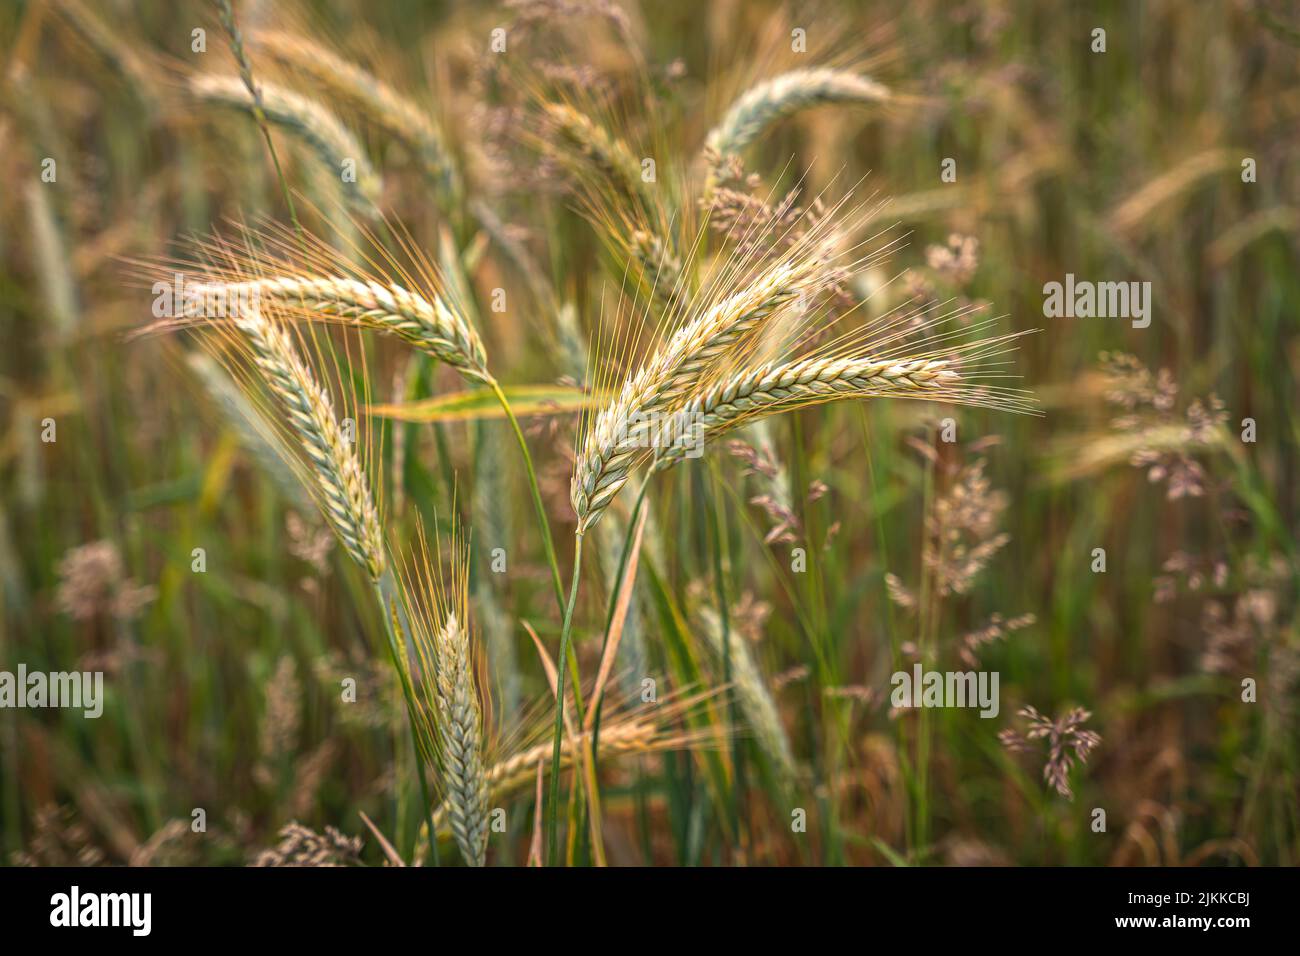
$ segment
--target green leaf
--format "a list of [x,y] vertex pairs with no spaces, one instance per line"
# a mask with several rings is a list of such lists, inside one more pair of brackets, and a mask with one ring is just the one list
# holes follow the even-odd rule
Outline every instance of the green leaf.
[[[373,416],[409,422],[444,422],[503,418],[506,414],[491,389],[484,388],[456,392],[417,401],[367,406],[367,412]],[[551,385],[503,385],[502,389],[516,415],[522,417],[573,413],[593,406],[602,397],[571,386]]]

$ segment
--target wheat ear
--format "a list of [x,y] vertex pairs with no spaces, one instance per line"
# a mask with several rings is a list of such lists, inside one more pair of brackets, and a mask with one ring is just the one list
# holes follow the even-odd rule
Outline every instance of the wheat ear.
[[768,364],[734,375],[692,397],[682,409],[682,417],[696,429],[690,441],[680,440],[660,451],[654,470],[663,470],[701,446],[746,421],[777,414],[790,409],[847,398],[914,398],[960,402],[963,394],[956,387],[964,381],[952,362],[941,360],[824,359],[812,358],[781,364]]
[[[302,140],[339,182],[344,194],[357,209],[367,215],[375,215],[382,190],[382,182],[357,139],[332,113],[318,103],[276,85],[259,81],[260,105],[239,76],[197,76],[190,79],[190,92],[201,101],[234,108],[253,114],[259,105],[266,119]],[[344,178],[345,162],[353,163],[353,177]]]
[[717,613],[711,607],[699,610],[703,625],[702,632],[710,650],[720,662],[729,651],[731,680],[741,712],[755,735],[755,739],[781,784],[786,787],[796,779],[797,771],[792,749],[773,697],[743,637],[734,629],[729,629],[728,640],[724,642],[722,623]]
[[654,210],[654,199],[648,193],[641,175],[641,164],[624,141],[612,134],[586,114],[566,103],[549,102],[542,105],[545,115],[563,141],[592,164],[599,174],[617,191],[627,198],[644,204],[647,210]]
[[765,271],[754,281],[709,308],[681,328],[623,386],[618,397],[600,413],[585,439],[570,491],[580,533],[593,526],[629,478],[631,468],[644,451],[653,417],[669,411],[695,387],[706,370],[778,309],[818,285],[822,265],[812,256],[781,263]]
[[393,282],[366,281],[335,275],[285,275],[251,280],[205,285],[198,288],[198,300],[221,294],[238,300],[269,301],[293,314],[334,316],[355,325],[395,336],[454,368],[470,381],[487,382],[492,379],[486,367],[485,350],[477,333],[466,319],[437,295],[427,297]]
[[811,68],[787,72],[753,86],[736,100],[719,124],[707,135],[706,146],[720,157],[739,152],[760,136],[769,125],[800,110],[816,105],[834,103],[851,103],[874,104],[890,102],[891,94],[888,88],[866,77],[851,72],[829,68]]
[[279,62],[301,71],[318,87],[353,105],[364,118],[406,147],[418,161],[426,177],[448,196],[459,193],[459,182],[454,162],[443,135],[426,111],[366,70],[329,49],[301,35],[281,30],[257,30],[251,34],[251,43]]
[[256,309],[242,309],[231,320],[249,343],[255,363],[271,392],[279,399],[288,416],[288,423],[311,465],[309,470],[322,510],[350,556],[366,569],[373,580],[378,581],[387,566],[379,521],[362,465],[353,452],[336,419],[330,397],[319,384],[293,344],[287,331]]
[[469,636],[452,612],[435,636],[436,699],[446,806],[451,829],[466,862],[473,866],[483,866],[485,862],[488,828],[488,788],[483,772],[483,737],[481,712],[469,652]]

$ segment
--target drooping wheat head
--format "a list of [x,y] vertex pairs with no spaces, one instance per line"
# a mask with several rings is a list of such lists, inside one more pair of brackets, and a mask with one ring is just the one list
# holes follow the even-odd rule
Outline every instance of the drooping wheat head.
[[[703,445],[742,424],[796,408],[846,398],[908,398],[1027,411],[1033,406],[1027,395],[978,381],[990,372],[979,363],[1003,352],[1013,336],[979,337],[991,322],[965,324],[966,308],[937,315],[934,306],[901,306],[879,317],[854,325],[860,309],[821,301],[818,294],[841,285],[846,275],[885,258],[893,242],[859,256],[856,246],[844,252],[840,246],[862,213],[860,207],[841,224],[834,215],[823,216],[774,258],[767,253],[776,243],[742,242],[721,268],[666,342],[624,380],[614,400],[594,417],[582,440],[570,493],[580,534],[596,522],[639,463],[652,458],[654,472],[701,452]],[[643,329],[634,329],[626,338],[639,338]],[[775,228],[771,219],[760,228]]]
[[766,128],[781,119],[810,106],[835,103],[882,104],[891,102],[892,94],[888,88],[877,82],[853,72],[828,68],[812,68],[791,71],[756,84],[739,97],[705,139],[711,166],[742,150],[759,137]]
[[262,81],[257,84],[260,103],[239,76],[217,75],[201,75],[189,78],[189,92],[199,101],[233,108],[255,115],[259,107],[267,121],[298,138],[313,152],[357,212],[368,217],[375,216],[382,193],[382,182],[360,143],[341,121],[321,104],[279,86]]
[[298,71],[312,81],[313,86],[356,108],[359,115],[405,147],[418,162],[423,173],[445,196],[454,197],[461,188],[455,162],[443,134],[431,117],[429,112],[362,67],[302,34],[285,30],[253,30],[249,44],[279,63]]
[[[798,246],[791,255],[741,282],[725,272],[696,305],[683,304],[681,311],[667,320],[680,324],[664,343],[618,387],[617,397],[597,415],[583,439],[570,495],[581,533],[593,524],[624,484],[660,425],[697,384],[704,371],[740,346],[747,336],[780,309],[816,293],[824,278],[823,251],[815,242]],[[737,264],[733,273],[745,274],[748,264]]]
[[307,485],[350,556],[377,582],[387,566],[383,535],[365,469],[336,417],[332,401],[296,347],[289,325],[264,309],[240,309],[230,322],[244,337],[253,362],[268,390],[275,396],[307,462]]
[[445,295],[438,271],[413,244],[399,240],[413,264],[408,268],[385,250],[371,255],[358,246],[342,253],[309,233],[289,231],[277,224],[267,222],[259,231],[240,226],[236,242],[217,236],[195,243],[192,258],[140,263],[140,273],[148,280],[165,284],[179,276],[183,281],[184,297],[152,330],[163,330],[209,320],[205,314],[211,302],[246,301],[271,304],[284,315],[295,320],[350,325],[395,337],[457,370],[468,382],[491,382],[484,346],[476,330],[452,298]]

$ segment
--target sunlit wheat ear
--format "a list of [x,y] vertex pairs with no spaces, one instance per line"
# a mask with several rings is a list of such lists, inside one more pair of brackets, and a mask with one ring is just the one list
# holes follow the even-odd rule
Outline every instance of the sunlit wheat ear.
[[768,685],[751,654],[745,638],[735,629],[730,629],[724,642],[722,622],[713,608],[702,608],[698,613],[703,625],[701,630],[710,650],[718,661],[720,670],[724,655],[729,653],[731,681],[741,711],[754,734],[760,749],[769,762],[776,777],[784,787],[796,781],[797,769],[789,739]]
[[904,398],[980,406],[1009,411],[1032,412],[1032,398],[1023,393],[980,385],[963,373],[959,355],[941,359],[808,358],[782,364],[769,364],[736,374],[693,395],[681,410],[682,420],[696,430],[685,439],[658,450],[653,470],[663,470],[744,422],[811,405],[845,399]]
[[453,524],[450,545],[451,557],[449,567],[444,569],[437,539],[432,557],[421,534],[416,563],[404,576],[412,643],[422,678],[420,686],[427,708],[422,719],[433,719],[422,739],[435,742],[436,753],[425,755],[437,763],[448,823],[467,865],[484,866],[488,835],[488,786],[484,765],[485,731],[477,668],[478,662],[469,629],[468,606],[468,548]]
[[444,781],[449,820],[454,836],[467,862],[475,866],[484,866],[488,829],[488,794],[483,772],[482,746],[483,738],[479,702],[470,664],[468,634],[453,613],[449,615],[435,637],[437,701],[441,734]]
[[705,146],[719,158],[738,152],[757,139],[769,125],[802,109],[820,104],[839,103],[881,104],[889,102],[893,96],[888,88],[866,77],[852,72],[827,68],[812,68],[792,71],[759,83],[748,90],[735,101],[722,120],[708,135]]
[[424,109],[361,67],[305,36],[281,30],[255,30],[250,37],[251,45],[283,64],[302,72],[318,88],[355,107],[363,118],[406,147],[419,163],[426,177],[448,196],[459,193],[459,181],[452,156],[441,132]]
[[346,324],[396,337],[451,367],[472,383],[491,382],[484,346],[476,330],[458,307],[442,293],[436,270],[412,244],[407,250],[415,260],[409,272],[385,252],[380,262],[355,250],[340,252],[308,233],[290,232],[272,223],[259,232],[244,228],[234,243],[216,236],[197,244],[193,261],[141,263],[140,274],[165,286],[178,275],[185,281],[183,299],[176,307],[177,316],[153,325],[154,330],[213,321],[206,317],[213,303],[240,302],[268,303],[291,320]]
[[[382,192],[382,182],[358,140],[332,113],[320,104],[276,85],[259,81],[261,108],[268,122],[295,136],[310,148],[340,186],[344,194],[357,211],[368,216],[375,215]],[[238,76],[194,76],[188,81],[191,94],[200,101],[234,108],[253,114],[257,105],[252,94]]]
[[323,316],[347,320],[361,327],[393,335],[454,368],[473,381],[484,381],[489,378],[482,344],[477,334],[463,317],[438,296],[428,298],[398,285],[358,280],[340,276],[303,275],[283,275],[224,285],[231,294],[251,293],[274,301],[280,307],[299,314],[319,313]]
[[656,417],[670,412],[697,385],[709,367],[735,349],[766,319],[783,306],[817,289],[825,279],[825,267],[819,256],[808,254],[773,264],[742,287],[709,306],[679,328],[661,348],[622,384],[617,398],[599,414],[583,439],[571,488],[571,501],[578,519],[579,534],[593,525],[627,481],[631,468],[644,453]]
[[293,343],[291,335],[281,323],[259,309],[241,309],[230,321],[243,336],[257,371],[286,414],[288,429],[295,437],[309,464],[306,472],[313,494],[349,555],[377,582],[387,566],[382,532],[364,469],[336,418],[332,402]]

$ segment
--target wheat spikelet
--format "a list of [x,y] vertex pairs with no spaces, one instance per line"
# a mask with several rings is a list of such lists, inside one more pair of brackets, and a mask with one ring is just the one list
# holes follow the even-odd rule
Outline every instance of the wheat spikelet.
[[730,656],[730,678],[742,713],[754,733],[760,748],[769,761],[778,780],[786,787],[796,779],[797,770],[791,746],[770,691],[742,635],[734,629],[728,631],[728,640],[724,642],[722,622],[713,608],[702,608],[699,612],[703,625],[702,632],[711,651],[720,662],[728,652]]
[[[313,275],[299,274],[195,286],[199,300],[222,295],[240,300],[269,301],[290,314],[309,318],[332,317],[366,328],[395,336],[456,369],[470,381],[489,382],[484,348],[477,333],[463,316],[437,294],[421,295],[395,282],[356,279],[338,275]],[[263,263],[261,268],[275,268],[271,263]]]
[[800,110],[816,105],[834,103],[883,103],[891,101],[891,94],[888,88],[868,78],[851,72],[827,68],[811,68],[791,71],[755,85],[738,98],[721,121],[707,136],[705,147],[721,158],[740,151],[760,136],[769,125]]
[[705,371],[783,305],[816,288],[821,276],[821,263],[813,255],[776,264],[681,327],[635,374],[625,381],[618,398],[602,411],[586,436],[571,487],[571,495],[580,534],[593,525],[627,480],[633,465],[643,454],[653,417],[671,410],[699,381]]
[[[238,76],[214,76],[192,76],[189,85],[190,92],[201,101],[234,108],[256,115],[259,109],[268,121],[300,138],[338,181],[345,195],[356,209],[367,215],[374,214],[382,192],[382,182],[356,138],[335,116],[318,103],[278,86],[263,82],[257,84],[260,102]],[[353,163],[351,179],[344,179],[347,161]]]
[[387,565],[379,521],[362,465],[352,450],[337,421],[330,398],[316,380],[285,329],[257,309],[240,310],[231,320],[249,344],[255,365],[272,393],[278,398],[288,416],[288,422],[309,462],[313,487],[324,514],[351,557],[377,581],[383,574]]
[[299,70],[312,80],[314,85],[355,106],[363,117],[406,147],[418,161],[424,174],[446,195],[453,196],[459,192],[459,181],[453,159],[443,136],[426,111],[363,68],[304,36],[281,30],[258,30],[251,33],[251,43],[282,64]]

